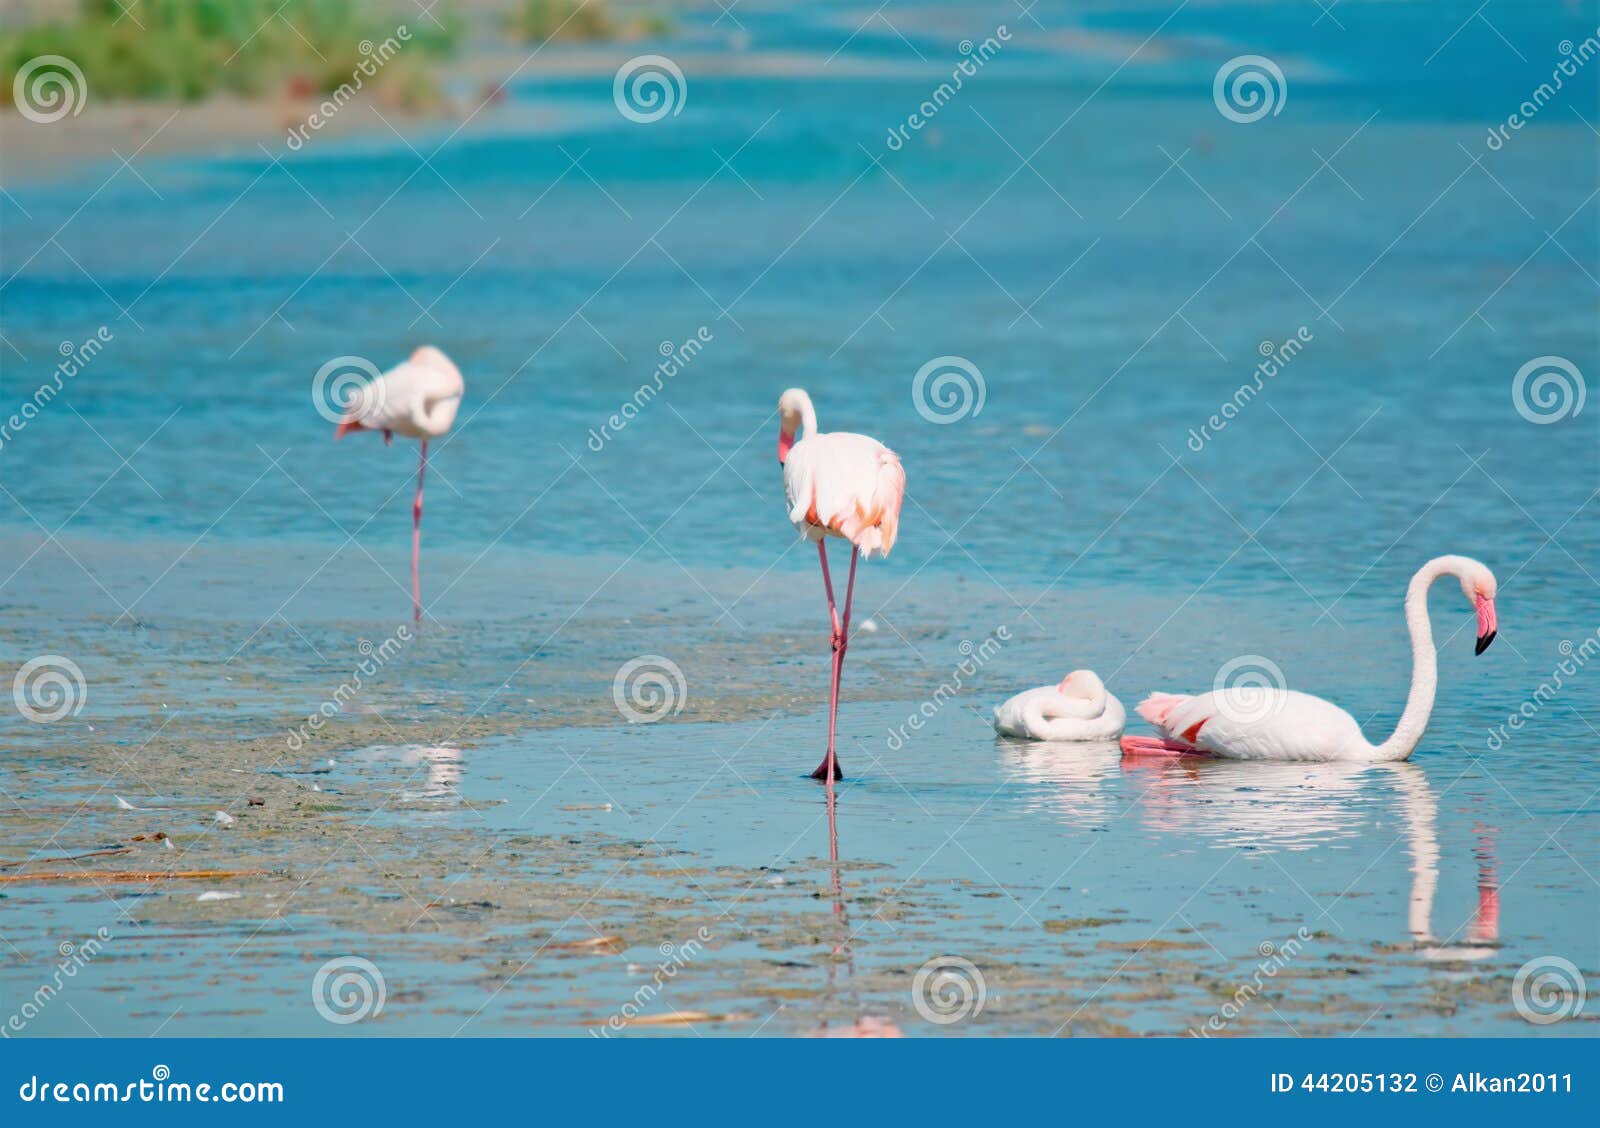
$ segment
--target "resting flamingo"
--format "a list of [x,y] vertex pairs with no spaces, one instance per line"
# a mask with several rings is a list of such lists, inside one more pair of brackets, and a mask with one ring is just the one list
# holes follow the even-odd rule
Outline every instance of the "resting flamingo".
[[[801,535],[817,543],[830,615],[832,646],[832,670],[827,755],[811,776],[829,783],[842,778],[835,746],[835,733],[842,667],[848,644],[853,587],[858,557],[887,556],[895,541],[906,480],[898,455],[873,438],[849,432],[818,433],[815,409],[806,391],[791,387],[779,400],[780,428],[778,459],[783,468],[789,518]],[[847,592],[842,618],[836,607],[825,542],[827,537],[846,539],[852,546]]]
[[1108,692],[1098,676],[1090,670],[1074,670],[1057,685],[1028,690],[1014,696],[994,710],[994,725],[1001,735],[1041,741],[1113,741],[1122,735],[1126,714],[1119,700]]
[[[1413,651],[1412,681],[1404,710],[1393,735],[1379,745],[1368,743],[1355,719],[1346,711],[1318,697],[1291,690],[1271,688],[1224,688],[1193,696],[1154,692],[1136,710],[1162,733],[1161,738],[1125,737],[1122,742],[1124,753],[1196,753],[1243,760],[1316,761],[1402,761],[1409,758],[1423,735],[1435,699],[1437,664],[1427,606],[1428,589],[1439,576],[1454,575],[1477,614],[1476,654],[1482,654],[1496,637],[1496,578],[1485,565],[1468,557],[1449,555],[1430,560],[1412,577],[1403,603]],[[1250,694],[1246,708],[1233,695]]]
[[334,432],[335,441],[352,431],[363,430],[381,431],[388,446],[394,433],[421,440],[418,476],[413,508],[412,583],[414,622],[421,619],[419,563],[420,549],[420,524],[429,439],[444,436],[453,424],[465,387],[460,371],[439,349],[425,345],[415,350],[409,360],[387,371],[353,392],[345,405],[344,417]]

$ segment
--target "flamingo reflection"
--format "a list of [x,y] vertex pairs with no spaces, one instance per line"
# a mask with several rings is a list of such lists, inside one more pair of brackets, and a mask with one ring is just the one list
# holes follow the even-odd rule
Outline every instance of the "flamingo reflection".
[[830,786],[826,791],[826,799],[829,839],[829,866],[834,937],[827,965],[827,986],[825,998],[830,1003],[840,992],[838,977],[841,966],[845,973],[845,990],[849,995],[851,1011],[859,1016],[850,1026],[831,1026],[826,1018],[809,1036],[818,1037],[903,1037],[902,1031],[890,1020],[863,1013],[858,989],[856,985],[850,921],[843,891],[838,842],[836,789]]

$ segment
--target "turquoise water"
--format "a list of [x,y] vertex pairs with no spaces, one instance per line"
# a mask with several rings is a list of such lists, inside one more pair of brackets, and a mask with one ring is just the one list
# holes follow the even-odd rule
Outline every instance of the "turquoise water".
[[[893,703],[844,709],[842,735],[864,768],[840,801],[840,855],[886,867],[884,881],[971,880],[1068,917],[1134,913],[1148,933],[1205,888],[1207,952],[1225,979],[1263,936],[1321,910],[1353,879],[1385,899],[1350,915],[1348,944],[1405,944],[1419,824],[1431,823],[1444,859],[1448,935],[1468,918],[1487,839],[1503,886],[1494,975],[1549,953],[1595,968],[1597,675],[1580,674],[1502,747],[1487,738],[1600,623],[1600,412],[1592,405],[1549,426],[1528,422],[1513,403],[1512,378],[1533,357],[1563,356],[1594,383],[1597,349],[1596,63],[1497,150],[1484,140],[1600,22],[1595,4],[1387,4],[1344,0],[1325,18],[1301,3],[1043,6],[893,4],[879,21],[852,5],[738,5],[736,20],[692,13],[662,51],[681,61],[689,89],[681,113],[648,126],[623,120],[610,98],[618,55],[579,49],[592,74],[520,72],[507,103],[474,122],[216,158],[145,160],[40,183],[14,167],[0,205],[4,395],[18,403],[52,373],[60,345],[107,329],[112,341],[0,454],[10,659],[19,666],[51,636],[154,605],[183,616],[198,542],[232,561],[204,597],[226,605],[221,658],[282,608],[283,583],[353,616],[388,613],[349,599],[405,600],[366,572],[404,578],[412,451],[330,439],[310,389],[320,365],[348,353],[388,366],[425,340],[446,348],[469,383],[460,423],[433,451],[425,543],[453,563],[434,617],[467,631],[481,614],[560,630],[562,607],[537,607],[541,561],[623,578],[604,597],[620,614],[706,593],[711,638],[815,611],[814,563],[795,548],[773,459],[778,392],[807,386],[825,428],[869,430],[902,454],[910,486],[896,555],[864,573],[857,613],[887,627],[851,650],[856,673],[894,681]],[[1337,699],[1381,737],[1402,706],[1408,664],[1398,602],[1413,569],[1444,551],[1478,556],[1499,575],[1501,642],[1472,662],[1468,612],[1453,593],[1433,600],[1443,655],[1439,707],[1411,774],[1306,781],[995,746],[976,714],[1010,692],[1092,665],[1129,704],[1151,688],[1204,688],[1224,660],[1270,654],[1293,684]],[[800,748],[759,760],[754,793],[719,809],[730,826],[656,831],[706,864],[753,865],[815,827],[819,796],[788,772],[814,762],[820,718],[802,710],[777,725]],[[603,730],[599,777],[631,809],[646,788],[629,766],[672,756],[674,741],[741,747],[757,725]],[[1247,52],[1276,59],[1288,83],[1280,113],[1247,125],[1226,120],[1211,98],[1217,67]],[[1017,637],[912,749],[888,751],[884,737],[1001,623]],[[915,373],[936,356],[961,356],[982,374],[982,412],[934,426],[913,402]],[[1013,38],[903,147],[886,141],[977,41],[1005,23]],[[590,436],[652,376],[662,350],[699,334],[708,344],[628,425],[594,449]],[[808,634],[750,675],[807,695],[823,683],[826,649]],[[1263,359],[1297,334],[1305,345],[1225,427],[1199,434]],[[493,687],[521,643],[501,636],[465,663],[463,709]],[[1182,1030],[1207,1011],[1186,999],[1130,1009],[1129,1028]],[[1434,965],[1408,953],[1386,989],[1427,994]],[[697,813],[694,779],[670,772],[648,788]],[[549,764],[538,742],[511,751],[496,798],[522,788],[510,763]],[[989,941],[977,924],[949,927],[949,950],[973,953]],[[1471,1022],[1528,1032],[1502,999]],[[1212,878],[1222,850],[1271,857]],[[42,532],[94,549],[81,572]],[[1441,1029],[1414,1015],[1367,1031]],[[857,959],[920,963],[894,946]],[[1054,943],[1041,974],[1073,964]],[[1098,839],[1065,886],[1054,876]],[[1071,968],[1112,973],[1120,954]],[[1005,1029],[1051,1027],[1014,1013]],[[350,538],[335,567],[311,567]]]

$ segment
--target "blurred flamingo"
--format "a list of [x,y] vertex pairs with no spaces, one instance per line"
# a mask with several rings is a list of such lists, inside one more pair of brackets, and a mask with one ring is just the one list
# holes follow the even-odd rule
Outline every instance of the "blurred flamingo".
[[417,348],[407,361],[387,371],[353,392],[345,406],[345,413],[334,434],[335,441],[352,431],[364,430],[381,431],[388,446],[394,433],[421,440],[419,466],[413,509],[412,586],[414,621],[421,621],[419,562],[420,550],[420,525],[429,439],[444,436],[454,422],[464,390],[464,382],[458,369],[440,350],[430,345]]
[[1406,705],[1394,733],[1380,745],[1369,744],[1350,713],[1321,698],[1296,691],[1269,687],[1223,688],[1192,696],[1154,692],[1136,710],[1162,733],[1160,738],[1125,737],[1122,742],[1125,753],[1200,753],[1241,760],[1357,761],[1400,761],[1408,759],[1420,741],[1430,716],[1437,684],[1437,659],[1427,607],[1428,589],[1439,576],[1453,575],[1476,610],[1478,630],[1475,653],[1481,655],[1496,638],[1496,578],[1485,565],[1469,557],[1446,555],[1428,561],[1410,580],[1404,606],[1413,652],[1413,673]]
[[[857,556],[887,555],[895,542],[906,481],[899,457],[876,439],[850,432],[818,433],[815,409],[807,392],[793,387],[783,393],[778,404],[781,424],[777,458],[782,466],[790,520],[803,536],[817,543],[831,619],[832,669],[828,744],[825,758],[811,776],[829,783],[842,778],[834,743],[841,673],[848,640]],[[825,544],[826,537],[846,539],[853,545],[843,617],[837,611]]]

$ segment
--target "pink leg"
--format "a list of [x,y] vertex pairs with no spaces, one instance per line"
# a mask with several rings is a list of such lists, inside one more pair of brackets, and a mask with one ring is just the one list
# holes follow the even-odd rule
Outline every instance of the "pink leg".
[[423,488],[427,459],[428,442],[425,438],[421,444],[421,449],[417,485],[413,508],[412,592],[413,598],[414,622],[420,622],[421,616],[419,565],[420,553],[420,524],[423,501]]
[[831,782],[844,778],[838,762],[835,737],[842,668],[847,646],[854,581],[859,551],[853,546],[844,613],[842,619],[837,612],[824,541],[818,541],[819,553],[829,605],[833,656],[831,682],[829,732],[827,753],[824,760],[812,774],[812,778]]

